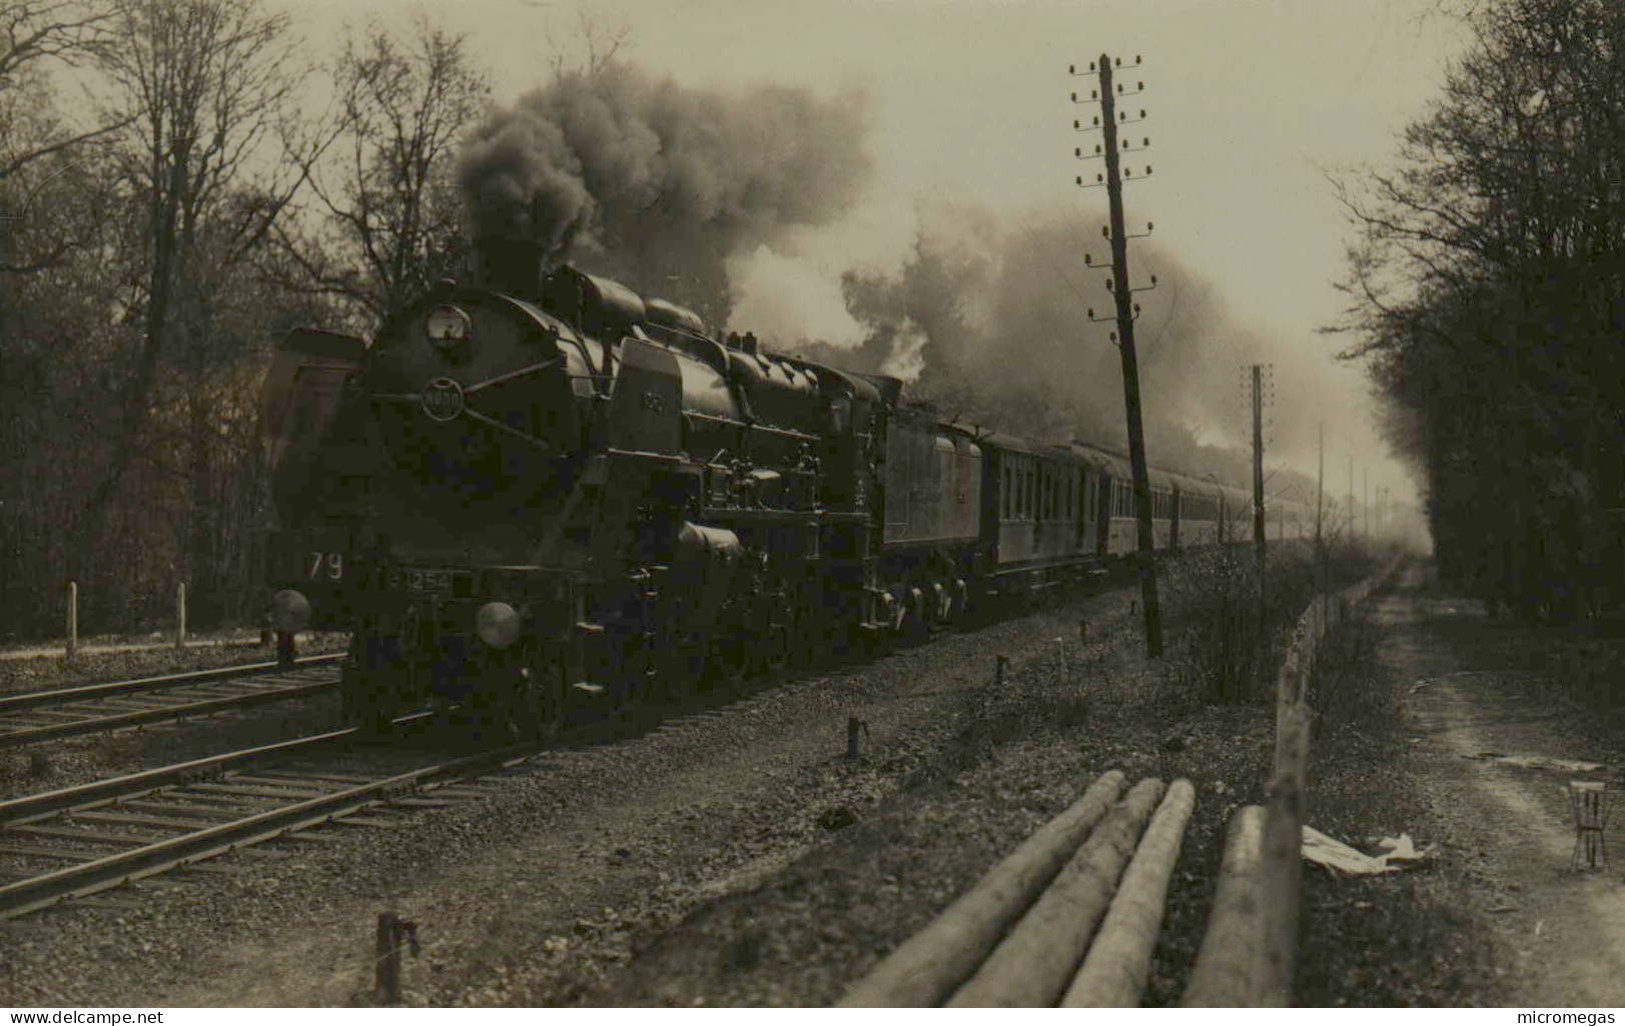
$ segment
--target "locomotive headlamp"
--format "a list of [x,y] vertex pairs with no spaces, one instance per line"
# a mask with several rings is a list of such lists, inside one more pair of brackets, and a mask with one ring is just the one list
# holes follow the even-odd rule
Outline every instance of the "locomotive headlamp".
[[476,632],[483,642],[492,648],[501,649],[511,646],[519,638],[522,627],[522,620],[518,612],[509,604],[498,601],[485,604],[478,611],[476,619]]
[[294,633],[305,629],[310,622],[312,609],[309,599],[299,591],[291,589],[285,589],[275,593],[271,600],[271,617],[273,625],[279,631]]
[[466,342],[472,337],[472,323],[468,314],[456,306],[446,305],[437,307],[428,315],[425,323],[426,333],[433,344],[443,349]]

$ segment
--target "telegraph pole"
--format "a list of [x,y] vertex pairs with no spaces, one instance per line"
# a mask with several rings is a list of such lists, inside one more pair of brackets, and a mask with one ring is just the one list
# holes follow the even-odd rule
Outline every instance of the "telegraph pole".
[[1266,511],[1264,497],[1263,454],[1263,416],[1262,365],[1254,363],[1251,367],[1253,430],[1253,485],[1254,489],[1253,522],[1258,581],[1258,610],[1260,630],[1262,631],[1266,612]]
[[1115,298],[1117,337],[1122,369],[1132,482],[1136,506],[1138,565],[1148,656],[1155,658],[1162,654],[1161,621],[1153,555],[1155,544],[1152,520],[1152,504],[1144,446],[1140,391],[1134,335],[1135,306],[1129,279],[1126,230],[1122,194],[1123,171],[1119,157],[1118,123],[1111,60],[1103,52],[1097,62],[1101,111],[1100,125],[1104,136],[1105,185],[1109,200],[1112,261],[1111,289]]

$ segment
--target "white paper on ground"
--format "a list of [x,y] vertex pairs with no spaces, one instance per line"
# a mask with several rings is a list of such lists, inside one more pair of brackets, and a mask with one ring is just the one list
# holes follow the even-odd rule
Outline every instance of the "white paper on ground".
[[1378,843],[1378,848],[1383,850],[1383,854],[1376,856],[1369,855],[1305,825],[1302,829],[1302,856],[1307,860],[1335,872],[1350,875],[1377,875],[1400,870],[1405,863],[1422,860],[1431,854],[1431,849],[1417,849],[1408,834],[1401,834],[1399,838],[1384,837]]

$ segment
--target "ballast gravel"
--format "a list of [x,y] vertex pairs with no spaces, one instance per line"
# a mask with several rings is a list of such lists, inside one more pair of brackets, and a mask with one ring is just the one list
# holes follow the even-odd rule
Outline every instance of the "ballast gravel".
[[[1177,661],[1149,670],[1140,657],[1134,588],[1120,588],[837,670],[767,683],[743,698],[682,716],[633,738],[548,752],[478,783],[477,794],[440,807],[388,807],[389,828],[332,825],[307,840],[276,842],[215,861],[230,870],[166,874],[87,902],[0,924],[0,1004],[158,1006],[354,1005],[372,1003],[375,917],[386,910],[415,923],[421,951],[404,962],[404,1003],[411,1005],[796,1004],[826,1003],[1106,769],[1193,777],[1203,786],[1268,748],[1259,710],[1229,710],[1234,722],[1158,748],[1192,706],[1178,698]],[[850,716],[866,723],[866,749],[857,761],[845,758]],[[1213,817],[1248,797],[1232,784]],[[1010,657],[1002,686],[994,684],[996,655]]]

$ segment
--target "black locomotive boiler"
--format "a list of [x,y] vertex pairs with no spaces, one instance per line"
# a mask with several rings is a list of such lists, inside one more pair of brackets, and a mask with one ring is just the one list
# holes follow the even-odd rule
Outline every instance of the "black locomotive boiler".
[[[263,413],[279,526],[269,546],[272,619],[282,632],[318,628],[352,633],[342,692],[349,717],[372,722],[437,699],[483,710],[504,726],[531,733],[557,723],[576,705],[616,703],[863,646],[869,638],[924,633],[991,600],[1085,577],[1135,546],[1127,460],[1083,443],[1047,444],[955,426],[902,402],[902,383],[766,352],[750,336],[719,338],[691,311],[564,265],[544,274],[527,244],[486,244],[484,283],[474,288],[446,281],[382,329],[374,342],[315,330],[295,330],[282,344],[265,383]],[[1154,470],[1152,480],[1159,549],[1224,542],[1251,514],[1244,495],[1220,485]],[[1273,520],[1278,533],[1302,533],[1301,510]]]

